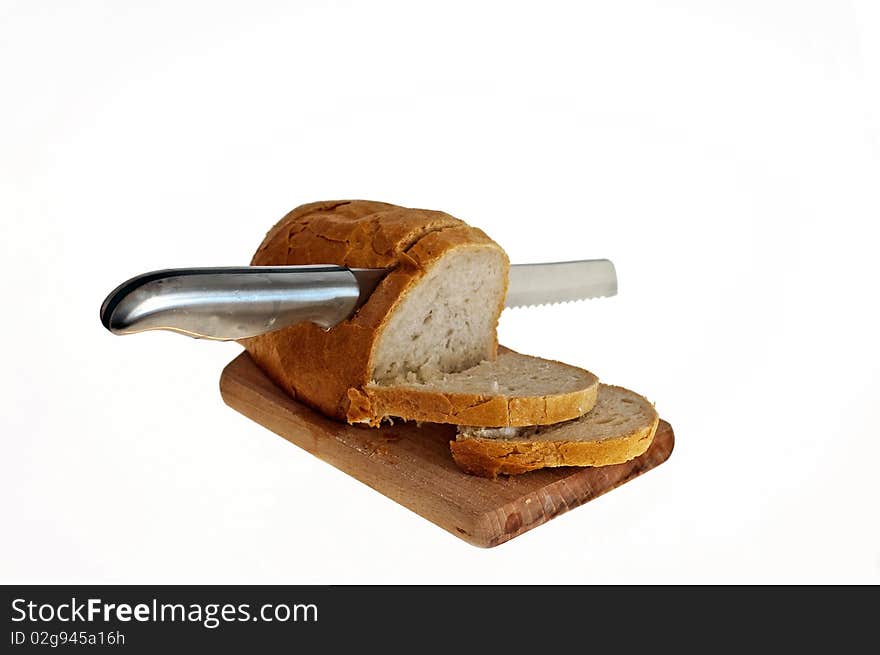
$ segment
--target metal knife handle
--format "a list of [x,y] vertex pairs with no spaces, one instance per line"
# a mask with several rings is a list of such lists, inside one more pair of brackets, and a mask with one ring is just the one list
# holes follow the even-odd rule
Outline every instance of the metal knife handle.
[[230,340],[254,336],[306,321],[311,321],[328,329],[351,315],[372,289],[369,284],[359,284],[359,278],[353,270],[336,266],[288,266],[284,267],[228,267],[161,270],[140,275],[125,282],[108,295],[101,307],[101,321],[107,329],[116,334],[128,334],[151,330],[171,330],[199,338]]

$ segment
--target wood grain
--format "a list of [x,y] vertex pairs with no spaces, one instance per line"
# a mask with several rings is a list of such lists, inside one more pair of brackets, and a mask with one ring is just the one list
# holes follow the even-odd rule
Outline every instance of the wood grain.
[[352,426],[327,418],[286,395],[263,374],[247,353],[243,353],[224,368],[220,382],[221,396],[229,406],[467,542],[482,547],[497,546],[632,479],[665,461],[673,451],[674,437],[671,426],[662,420],[650,449],[638,458],[623,464],[598,468],[562,468],[534,471],[526,474],[493,480],[470,476],[459,470],[452,460],[448,444],[455,434],[454,426],[406,423],[374,429]]

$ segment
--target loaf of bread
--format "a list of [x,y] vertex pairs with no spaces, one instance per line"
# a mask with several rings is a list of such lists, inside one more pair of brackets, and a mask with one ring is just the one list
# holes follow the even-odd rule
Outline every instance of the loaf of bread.
[[269,232],[253,258],[252,265],[334,264],[354,268],[382,268],[388,272],[356,314],[328,331],[308,322],[242,341],[258,365],[286,392],[332,417],[373,426],[395,419],[458,424],[458,434],[450,445],[455,462],[468,473],[488,477],[559,466],[603,466],[625,462],[645,452],[652,440],[660,418],[649,401],[625,388],[601,385],[591,372],[562,363],[524,355],[498,346],[496,328],[507,290],[509,263],[505,252],[484,233],[445,213],[359,200],[311,203],[294,209]]
[[351,200],[313,203],[296,208],[270,230],[254,256],[251,265],[333,264],[357,268],[385,268],[388,273],[356,315],[327,331],[308,322],[241,341],[258,365],[286,392],[326,414],[353,423],[376,425],[387,418],[494,427],[548,424],[575,418],[590,410],[596,399],[598,379],[583,369],[506,351],[499,359],[496,329],[506,293],[509,263],[505,252],[486,234],[443,212],[406,208],[379,202]]

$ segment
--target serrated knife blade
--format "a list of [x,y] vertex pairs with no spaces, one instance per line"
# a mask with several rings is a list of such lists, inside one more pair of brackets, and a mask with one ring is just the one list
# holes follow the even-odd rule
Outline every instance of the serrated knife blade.
[[617,295],[617,277],[615,268],[612,262],[605,259],[515,265],[510,267],[509,287],[505,302],[505,308],[520,307],[549,304]]

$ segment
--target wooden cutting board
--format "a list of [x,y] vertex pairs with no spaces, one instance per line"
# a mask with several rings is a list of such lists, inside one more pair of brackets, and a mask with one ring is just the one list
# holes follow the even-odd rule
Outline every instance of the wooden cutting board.
[[526,474],[493,480],[470,476],[459,470],[452,460],[448,444],[455,434],[454,427],[444,425],[403,423],[376,429],[351,426],[325,417],[289,397],[268,379],[245,351],[229,364],[222,373],[220,387],[223,400],[234,409],[467,542],[482,547],[497,546],[636,477],[666,460],[673,450],[674,438],[672,427],[662,419],[651,447],[642,456],[623,464],[598,468],[560,468],[535,471]]

